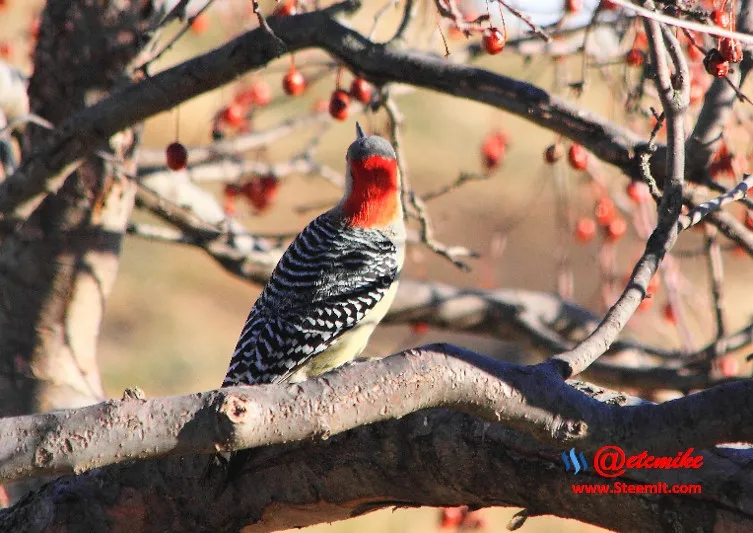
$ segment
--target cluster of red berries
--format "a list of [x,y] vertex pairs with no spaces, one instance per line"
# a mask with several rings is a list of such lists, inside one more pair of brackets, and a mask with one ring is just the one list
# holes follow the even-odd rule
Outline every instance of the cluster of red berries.
[[[580,171],[587,170],[589,157],[587,152],[583,146],[577,143],[572,143],[567,153],[568,158],[568,162],[573,169]],[[554,143],[546,148],[544,154],[544,159],[547,164],[554,164],[560,160],[564,154],[562,145],[559,143]]]
[[613,201],[609,197],[605,196],[598,200],[594,208],[594,212],[593,217],[582,216],[576,221],[575,230],[575,236],[578,241],[583,243],[590,242],[595,236],[599,227],[602,229],[604,237],[608,242],[617,242],[627,233],[627,224],[624,218],[620,216]]
[[355,77],[352,82],[349,91],[338,88],[331,95],[328,107],[329,112],[332,117],[338,120],[343,121],[348,117],[351,98],[353,98],[365,105],[371,102],[372,94],[372,88],[362,77]]
[[232,216],[236,213],[236,201],[238,196],[241,196],[254,208],[257,213],[261,213],[265,211],[270,207],[277,196],[279,187],[279,179],[273,175],[269,175],[250,179],[241,185],[233,184],[226,184],[224,190],[224,207],[225,213]]
[[[710,50],[703,59],[703,63],[704,67],[708,73],[718,78],[724,77],[729,73],[730,63],[738,63],[742,61],[743,52],[741,44],[738,40],[726,37],[719,39],[717,47]],[[714,9],[711,14],[711,18],[714,24],[725,29],[734,29],[734,19],[729,13],[718,9]]]
[[[331,94],[328,107],[329,112],[332,117],[338,120],[343,121],[347,119],[352,98],[366,105],[371,101],[373,92],[369,83],[364,79],[360,77],[355,77],[352,82],[349,91],[345,91],[339,87]],[[291,65],[290,69],[283,79],[283,89],[286,94],[293,96],[298,96],[304,92],[306,88],[306,81],[303,75],[296,69],[295,65]]]

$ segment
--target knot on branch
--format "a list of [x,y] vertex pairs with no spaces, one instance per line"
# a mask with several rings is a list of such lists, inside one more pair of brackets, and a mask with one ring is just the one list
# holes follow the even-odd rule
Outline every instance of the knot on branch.
[[588,424],[579,420],[561,420],[560,423],[555,425],[553,435],[555,439],[565,442],[577,439],[581,439],[587,435],[588,431]]
[[249,404],[248,399],[236,396],[236,395],[231,394],[226,396],[220,405],[219,410],[220,415],[224,415],[228,421],[235,425],[244,423],[245,420],[249,411]]
[[217,432],[218,440],[217,447],[220,449],[230,446],[237,445],[242,438],[244,431],[244,426],[249,424],[254,420],[258,420],[258,413],[252,408],[253,402],[246,397],[231,393],[226,393],[222,392],[217,398],[215,405],[217,416]]

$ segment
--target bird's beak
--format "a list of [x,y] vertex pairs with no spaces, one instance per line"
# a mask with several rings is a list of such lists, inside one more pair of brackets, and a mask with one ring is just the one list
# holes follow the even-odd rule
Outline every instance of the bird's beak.
[[358,122],[356,122],[356,128],[357,140],[366,137],[362,128]]

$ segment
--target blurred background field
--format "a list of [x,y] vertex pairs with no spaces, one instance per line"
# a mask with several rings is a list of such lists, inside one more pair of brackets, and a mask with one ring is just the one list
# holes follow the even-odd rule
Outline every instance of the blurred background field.
[[[488,181],[471,183],[428,204],[438,238],[444,243],[464,245],[483,254],[470,273],[464,273],[419,245],[411,249],[403,277],[434,280],[469,287],[557,290],[556,269],[560,246],[568,245],[574,276],[574,299],[598,311],[599,265],[597,243],[564,242],[556,227],[553,169],[544,163],[542,153],[556,136],[521,119],[478,104],[419,90],[398,99],[405,117],[404,146],[411,182],[419,193],[432,191],[455,180],[462,171],[481,171],[480,147],[487,133],[500,127],[511,136],[505,164]],[[193,249],[128,238],[124,244],[120,274],[107,308],[100,341],[101,371],[108,396],[119,397],[126,387],[139,386],[150,396],[181,394],[216,388],[221,382],[241,326],[260,289],[229,275],[207,256]],[[278,202],[260,217],[242,205],[238,214],[249,229],[261,233],[286,233],[301,229],[318,211],[298,215],[293,208],[336,201],[341,193],[322,178],[292,177],[283,180]],[[349,521],[310,529],[325,533],[370,532],[418,533],[438,530],[438,512],[432,509],[381,511]],[[499,342],[433,331],[420,336],[408,327],[385,327],[378,329],[368,350],[369,355],[387,355],[403,348],[437,340],[450,341],[489,354],[503,351]],[[233,97],[235,87],[229,86],[184,103],[180,109],[180,141],[189,146],[209,143],[212,116]],[[200,35],[189,32],[154,70],[167,67],[222,42],[244,29],[213,7],[208,30]],[[345,148],[353,140],[356,117],[371,131],[386,133],[384,115],[358,116],[332,126],[322,139],[316,159],[342,172]],[[555,81],[552,60],[537,56],[526,62],[515,54],[506,54],[478,61],[477,65],[551,89]],[[750,298],[734,298],[753,283],[750,262],[725,253],[730,327],[740,327],[753,309]],[[335,82],[330,76],[311,88],[304,97],[289,99],[254,116],[252,127],[257,130],[272,126],[281,119],[311,108],[315,101],[329,96]],[[633,317],[628,335],[668,347],[680,346],[674,326],[661,319],[662,290],[653,309]],[[595,74],[577,105],[624,123],[609,90]],[[162,149],[175,138],[175,111],[152,118],[145,126],[145,146]],[[572,215],[591,213],[594,204],[586,178],[567,169]],[[688,302],[706,301],[707,288],[704,258],[682,260],[681,273],[694,283]],[[277,162],[293,154],[317,132],[313,128],[272,145],[266,154],[255,154]],[[598,531],[577,522],[536,517],[525,526],[527,531]],[[631,227],[618,252],[621,271],[628,273],[642,246]],[[280,94],[280,80],[289,62],[286,58],[251,76],[240,77],[238,84],[262,76]],[[690,313],[697,342],[710,338],[712,329],[708,311],[696,304]],[[489,531],[502,531],[516,509],[485,510]],[[621,195],[628,180],[610,168],[598,167],[615,191]],[[367,5],[353,24],[366,31],[379,4]],[[681,236],[677,249],[697,248],[702,240],[698,233]],[[24,20],[39,4],[32,1],[14,11],[7,20]],[[381,26],[386,37],[395,26],[395,16],[385,18]],[[299,64],[320,54],[306,52],[296,56]],[[580,59],[575,59],[570,73],[578,78]],[[461,50],[465,41],[449,41],[451,49]],[[3,26],[4,38],[11,32],[11,24]],[[434,39],[437,53],[442,53],[441,42]],[[502,251],[491,257],[492,247]]]

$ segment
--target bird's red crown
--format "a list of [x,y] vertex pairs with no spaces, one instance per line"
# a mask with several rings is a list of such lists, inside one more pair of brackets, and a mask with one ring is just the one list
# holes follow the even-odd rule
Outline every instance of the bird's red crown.
[[344,216],[349,225],[364,228],[377,228],[387,226],[395,222],[397,218],[402,216],[400,202],[400,181],[395,152],[389,142],[378,136],[365,136],[357,124],[358,139],[348,148],[347,160],[349,165],[349,182],[346,189],[346,196],[342,205]]

